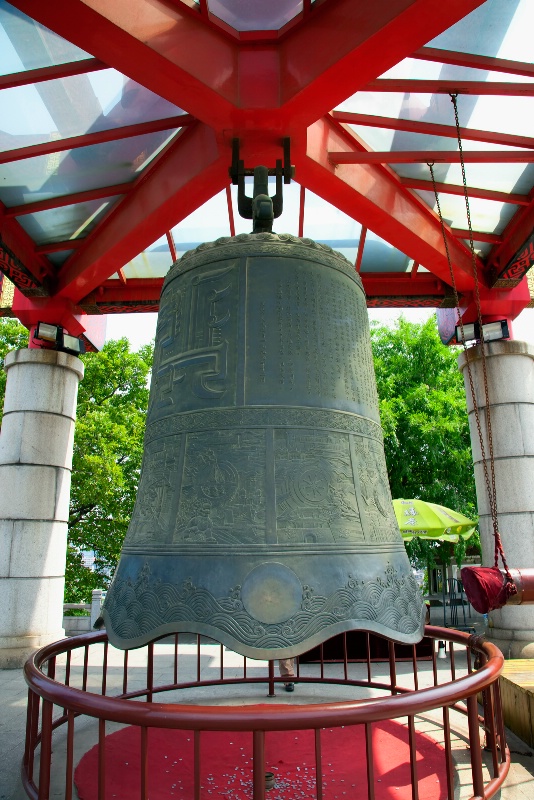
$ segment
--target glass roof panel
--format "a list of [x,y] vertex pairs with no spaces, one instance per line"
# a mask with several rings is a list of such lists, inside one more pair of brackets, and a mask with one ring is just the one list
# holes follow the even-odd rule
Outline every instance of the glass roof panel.
[[[230,227],[226,194],[226,190],[218,193],[175,226],[172,231],[173,238],[178,257],[188,250],[193,249],[203,242],[212,241],[222,237],[230,236]],[[234,214],[237,214],[237,208],[234,206]]]
[[[172,229],[171,233],[178,259],[187,251],[195,248],[204,242],[230,236],[230,227],[226,191],[218,193],[188,216]],[[125,278],[147,278],[164,277],[173,263],[166,236],[159,239],[146,250],[123,267]],[[242,219],[237,212],[237,195],[232,195],[236,229],[236,233],[248,233],[251,229],[251,221]],[[251,193],[251,187],[247,187],[247,191]],[[274,186],[269,188],[274,193]],[[286,201],[287,194],[283,193]]]
[[372,231],[368,231],[366,236],[360,272],[406,272],[413,263],[405,254],[393,247],[382,239],[375,235]]
[[[382,151],[427,150],[458,151],[456,139],[360,126],[350,126],[373,150]],[[519,191],[515,187],[521,174],[528,170],[532,174],[532,165],[518,164],[473,164],[468,163],[465,168],[469,186],[496,190],[493,167],[505,167],[501,174],[506,177],[507,185],[502,191]],[[501,232],[505,221],[509,221],[514,211],[514,207],[494,201],[475,199],[472,202],[473,228],[487,232]],[[455,227],[466,227],[464,198],[444,193],[440,200],[445,219]],[[436,163],[434,167],[434,174],[437,181],[462,185],[461,165],[457,164],[444,164]],[[393,164],[392,169],[402,176],[431,180],[428,164]],[[493,150],[503,152],[514,150],[514,148],[466,140],[462,143],[464,151]],[[433,192],[419,192],[420,196],[432,207],[436,204]],[[473,180],[475,174],[479,178],[480,184]],[[463,218],[463,222],[458,221],[459,216]]]
[[182,110],[114,70],[110,69],[101,71],[2,90],[0,94],[0,148],[7,150],[69,137],[161,119],[183,114]]
[[0,0],[0,75],[8,74],[91,58],[92,56],[36,22],[3,0]]
[[[466,167],[466,176],[468,186],[511,193],[528,194],[534,182],[534,165],[497,163],[468,163]],[[434,168],[435,177],[438,182],[443,182],[459,186],[462,184],[461,164],[436,164]],[[401,177],[430,180],[430,173],[427,164],[394,164],[394,170]]]
[[482,5],[456,24],[427,44],[431,47],[528,62],[532,61],[532,42],[528,32],[532,29],[534,8],[531,0],[487,0]]
[[[380,77],[384,79],[423,80],[444,80],[513,82],[532,82],[533,78],[529,76],[469,67],[447,64],[443,64],[437,61],[411,58],[407,58],[395,65]],[[442,73],[446,69],[446,76]]]
[[303,4],[302,0],[264,0],[208,0],[208,6],[211,13],[238,31],[257,30],[278,30],[302,11]]
[[81,191],[133,181],[137,176],[176,133],[176,128],[169,131],[158,132],[52,154],[0,165],[0,201],[9,206],[70,194]]
[[68,251],[63,251],[51,253],[47,254],[47,259],[53,264],[57,267],[61,267],[66,260],[75,251],[70,250]]
[[[131,279],[139,279],[160,278],[165,276],[172,265],[173,261],[166,236],[162,236],[148,248],[133,259],[124,266],[122,271],[126,280]],[[117,272],[113,277],[118,278]]]
[[[339,105],[336,110],[372,115],[454,126],[455,122],[453,107],[449,95],[436,95],[414,92],[405,94],[384,92],[359,92]],[[532,119],[534,119],[534,97],[460,95],[457,100],[458,112],[461,126],[488,131],[527,136],[532,136]]]
[[327,202],[319,196],[306,189],[305,197],[304,218],[304,236],[315,240],[321,243],[326,244],[342,253],[351,263],[355,264],[362,228],[361,224]]
[[[474,231],[501,234],[517,209],[517,206],[510,204],[503,204],[479,198],[469,197],[469,203],[472,226]],[[440,206],[445,221],[454,228],[467,229],[468,224],[464,197],[445,193],[439,193]],[[424,201],[437,211],[433,192],[423,192],[417,191]]]
[[534,117],[534,97],[501,96],[480,96],[474,106],[468,121],[470,128],[489,130],[523,136],[533,137],[532,121]]
[[[493,244],[486,242],[478,242],[475,236],[473,241],[475,253],[484,260],[488,256],[494,246]],[[470,244],[469,239],[462,239],[463,243],[470,249]]]
[[103,214],[117,198],[95,200],[21,216],[18,220],[22,227],[38,245],[54,242],[85,237],[101,218]]
[[[393,152],[409,150],[418,151],[434,150],[449,151],[456,151],[458,147],[456,139],[449,137],[444,137],[401,131],[395,131],[383,128],[376,128],[369,126],[350,125],[357,135],[374,151],[388,151]],[[496,145],[490,149],[499,149]],[[464,148],[467,149],[467,141]],[[482,149],[478,147],[472,149]]]

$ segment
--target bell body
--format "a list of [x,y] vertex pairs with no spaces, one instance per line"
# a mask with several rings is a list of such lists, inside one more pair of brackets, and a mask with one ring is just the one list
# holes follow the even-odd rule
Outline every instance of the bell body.
[[161,296],[142,472],[135,508],[115,577],[107,594],[103,615],[111,643],[120,648],[136,647],[169,633],[187,631],[206,635],[251,658],[283,658],[297,655],[338,633],[354,629],[373,631],[401,642],[414,643],[422,638],[425,611],[394,516],[385,464],[365,298],[360,278],[342,255],[306,239],[263,233],[218,240],[186,254],[168,273]]

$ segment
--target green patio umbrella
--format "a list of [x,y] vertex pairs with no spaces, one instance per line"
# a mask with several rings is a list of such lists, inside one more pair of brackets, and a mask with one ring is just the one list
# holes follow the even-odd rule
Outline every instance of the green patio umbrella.
[[446,541],[457,543],[460,538],[468,539],[476,529],[477,520],[471,520],[462,514],[443,506],[418,499],[394,499],[393,504],[398,524],[404,540],[409,541],[416,537],[424,539]]

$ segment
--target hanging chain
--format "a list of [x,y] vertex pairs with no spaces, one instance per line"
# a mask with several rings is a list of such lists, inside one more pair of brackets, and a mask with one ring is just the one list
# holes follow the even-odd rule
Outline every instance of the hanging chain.
[[433,163],[428,163],[431,176],[444,244],[459,321],[469,383],[481,452],[482,462],[493,529],[495,546],[494,553],[494,566],[498,567],[499,555],[502,561],[506,576],[508,596],[517,591],[507,564],[499,530],[498,520],[493,445],[486,357],[484,343],[479,281],[474,244],[464,159],[457,105],[457,94],[450,94],[451,100],[453,104],[459,152],[469,234],[469,240],[473,272],[475,298],[480,334],[480,344],[486,412],[486,427],[489,456],[489,471],[485,451],[484,440],[468,349],[466,345],[463,320],[460,312],[459,297],[436,185]]
[[[458,314],[462,340],[467,367],[467,371],[480,446],[486,486],[494,530],[495,532],[495,516],[496,508],[495,499],[488,471],[483,434],[478,405],[476,400],[476,396],[470,360],[468,350],[465,343],[465,336],[463,319],[461,313]],[[430,170],[437,208],[442,230],[443,239],[451,278],[451,282],[454,294],[456,307],[459,311],[459,297],[446,234],[434,173],[433,163],[429,161],[428,165]]]

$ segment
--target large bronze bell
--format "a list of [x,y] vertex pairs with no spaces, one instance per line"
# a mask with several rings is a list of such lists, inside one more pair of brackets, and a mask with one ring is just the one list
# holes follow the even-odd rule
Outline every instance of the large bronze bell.
[[423,637],[424,609],[393,512],[384,456],[364,291],[359,277],[345,257],[313,241],[268,232],[221,239],[188,252],[168,273],[161,297],[142,473],[135,507],[116,574],[105,601],[103,616],[111,643],[119,648],[134,648],[171,632],[189,631],[206,635],[252,658],[282,658],[297,655],[338,633],[354,629],[372,631],[401,642],[414,643]]

